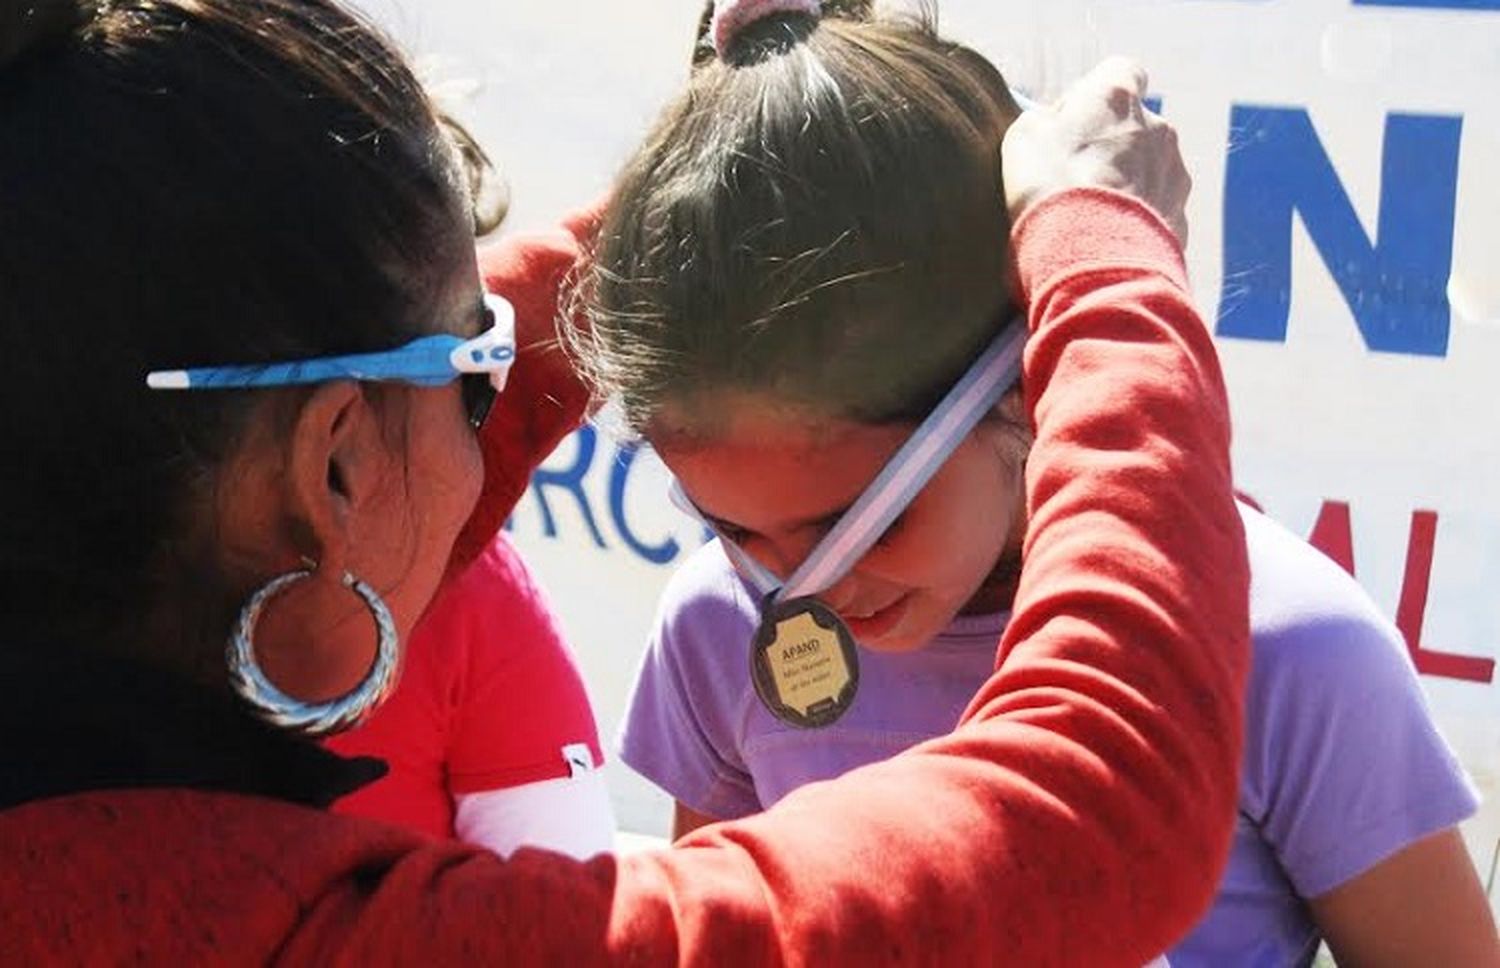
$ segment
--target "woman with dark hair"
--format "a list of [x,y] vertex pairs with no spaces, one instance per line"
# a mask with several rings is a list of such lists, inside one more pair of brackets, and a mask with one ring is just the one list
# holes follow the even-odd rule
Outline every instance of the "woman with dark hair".
[[[1147,205],[1178,214],[1184,185],[1176,152],[1138,112],[1141,77],[1120,65],[1105,66],[1046,116],[1014,128],[1006,146],[1037,161],[1037,178],[1015,183],[1017,272],[1032,304],[1027,373],[1038,421],[1030,490],[1034,525],[1005,660],[955,734],[831,784],[804,791],[762,817],[702,830],[674,852],[586,863],[524,849],[506,863],[491,853],[318,809],[378,775],[379,763],[338,757],[307,741],[366,717],[395,681],[404,640],[440,583],[487,545],[534,462],[579,414],[584,392],[534,339],[575,259],[577,236],[515,243],[484,275],[519,310],[520,353],[506,332],[507,302],[483,292],[473,250],[470,188],[450,137],[402,61],[373,31],[328,0],[0,1],[0,399],[6,516],[0,534],[6,640],[0,651],[0,961],[580,960],[765,964],[781,961],[1140,964],[1188,925],[1209,897],[1232,819],[1198,788],[1231,789],[1237,740],[1181,746],[1180,774],[1122,808],[1105,795],[1120,780],[1097,765],[1129,754],[1136,731],[1171,734],[1170,719],[1232,714],[1245,662],[1244,552],[1229,493],[1226,406],[1209,339],[1181,287],[1177,243]],[[1163,487],[1125,499],[1122,479],[1159,470]],[[514,356],[516,370],[493,413],[485,414]],[[1104,178],[1136,197],[1079,187]],[[1207,554],[1217,567],[1177,569]]]

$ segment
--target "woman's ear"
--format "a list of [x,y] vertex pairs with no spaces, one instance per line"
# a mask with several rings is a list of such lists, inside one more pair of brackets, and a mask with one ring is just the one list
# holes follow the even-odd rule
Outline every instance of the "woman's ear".
[[348,569],[353,520],[374,501],[391,464],[377,415],[361,386],[353,381],[340,381],[316,386],[295,418],[290,437],[286,483],[287,512],[292,521],[297,543],[307,545],[304,553],[333,575]]

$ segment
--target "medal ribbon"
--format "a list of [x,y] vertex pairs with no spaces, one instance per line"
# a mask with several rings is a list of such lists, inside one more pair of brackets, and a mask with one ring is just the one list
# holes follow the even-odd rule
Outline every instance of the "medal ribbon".
[[975,361],[932,412],[885,465],[882,470],[785,583],[706,521],[676,481],[671,484],[671,499],[681,508],[714,530],[736,569],[763,594],[777,601],[815,595],[836,583],[855,565],[906,508],[982,418],[1019,379],[1027,328],[1024,320],[1018,320],[1006,328]]

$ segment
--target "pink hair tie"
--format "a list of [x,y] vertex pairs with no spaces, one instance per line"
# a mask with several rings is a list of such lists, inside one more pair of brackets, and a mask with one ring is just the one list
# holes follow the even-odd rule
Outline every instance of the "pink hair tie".
[[821,14],[821,0],[718,0],[715,5],[710,28],[710,33],[716,53],[723,58],[738,33],[750,25],[774,14],[790,12],[802,13],[817,17]]

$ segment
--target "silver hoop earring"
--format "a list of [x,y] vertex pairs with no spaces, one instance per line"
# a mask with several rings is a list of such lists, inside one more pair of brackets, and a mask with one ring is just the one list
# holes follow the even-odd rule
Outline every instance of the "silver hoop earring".
[[342,581],[345,587],[356,593],[372,614],[378,633],[377,653],[365,677],[352,691],[335,699],[318,703],[301,702],[278,689],[261,670],[255,658],[253,639],[256,625],[267,601],[291,585],[313,576],[313,570],[298,570],[279,576],[256,591],[240,612],[226,650],[230,685],[262,721],[307,736],[321,736],[355,725],[379,704],[392,689],[399,660],[398,638],[391,612],[373,588],[345,572]]

